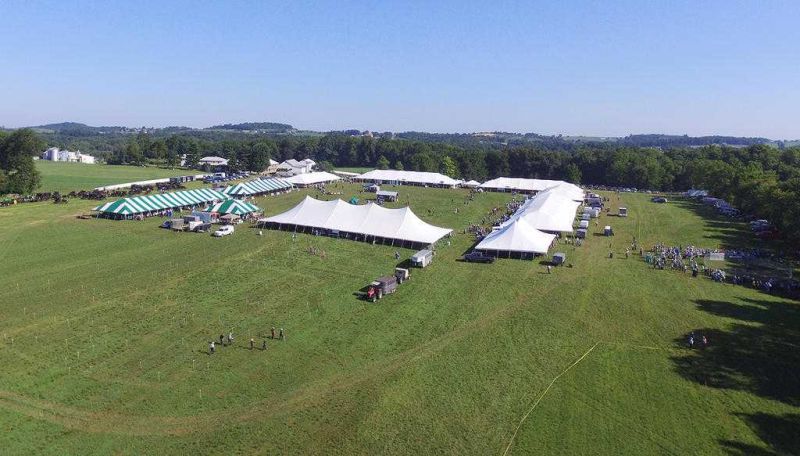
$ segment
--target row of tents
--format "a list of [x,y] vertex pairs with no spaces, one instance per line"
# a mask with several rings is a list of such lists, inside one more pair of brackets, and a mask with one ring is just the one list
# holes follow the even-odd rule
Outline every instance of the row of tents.
[[557,234],[566,233],[572,233],[576,212],[582,203],[584,193],[577,186],[558,184],[541,191],[534,196],[528,199],[517,209],[511,217],[482,239],[476,246],[476,250],[492,252],[507,252],[537,254],[547,254]]
[[160,214],[170,210],[205,208],[209,212],[242,215],[261,211],[257,206],[234,198],[254,196],[284,191],[292,189],[292,184],[282,179],[270,178],[268,179],[258,179],[233,185],[220,190],[204,188],[121,198],[115,201],[102,204],[93,209],[99,216],[111,218],[128,218],[132,216]]

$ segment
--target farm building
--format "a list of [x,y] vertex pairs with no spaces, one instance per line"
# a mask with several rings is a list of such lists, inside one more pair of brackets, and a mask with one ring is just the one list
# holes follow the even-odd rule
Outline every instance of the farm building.
[[263,211],[257,206],[247,202],[233,199],[229,199],[217,203],[206,208],[204,212],[222,214],[234,214],[240,216],[255,213],[260,213]]
[[174,209],[191,208],[228,199],[227,195],[214,190],[202,188],[200,189],[127,197],[95,207],[93,211],[97,212],[98,216],[119,219],[123,219],[138,215],[146,216],[159,214],[167,210]]
[[396,185],[406,184],[453,188],[459,185],[459,181],[448,176],[439,173],[391,170],[373,170],[357,176],[353,178],[355,181],[381,183]]
[[283,179],[275,178],[262,178],[236,184],[225,188],[222,193],[231,196],[247,196],[260,195],[288,190],[292,188],[292,184]]
[[272,217],[260,219],[259,225],[272,228],[308,231],[365,241],[390,242],[400,241],[401,245],[405,243],[429,245],[450,234],[452,230],[431,225],[421,220],[408,207],[396,209],[387,209],[376,204],[356,205],[350,204],[340,199],[329,201],[321,201],[308,196],[304,200],[290,210]]
[[336,181],[341,179],[340,177],[330,173],[322,171],[323,172],[312,172],[295,175],[285,180],[288,182],[299,187],[305,187],[320,184]]

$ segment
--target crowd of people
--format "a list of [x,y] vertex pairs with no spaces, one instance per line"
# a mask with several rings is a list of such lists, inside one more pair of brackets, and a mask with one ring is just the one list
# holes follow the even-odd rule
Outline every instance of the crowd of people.
[[703,260],[707,255],[718,254],[724,254],[726,258],[738,259],[743,258],[751,259],[771,256],[773,255],[756,249],[748,250],[730,250],[703,248],[691,245],[668,246],[662,243],[657,243],[652,249],[646,252],[640,251],[645,261],[652,265],[653,269],[669,269],[677,270],[687,273],[691,271],[693,278],[702,275],[718,283],[728,283],[748,287],[766,292],[795,297],[800,296],[800,281],[790,278],[765,277],[747,272],[727,271],[721,268],[707,267]]
[[[228,333],[227,337],[223,334],[219,334],[219,343],[214,340],[208,342],[208,355],[214,355],[219,347],[223,347],[234,346],[235,339],[232,331]],[[285,341],[286,339],[284,328],[280,328],[276,337],[276,327],[271,327],[269,339],[276,340]],[[261,345],[261,350],[264,351],[268,349],[267,337],[264,335]],[[254,350],[256,346],[255,338],[251,337],[249,341],[249,349]]]

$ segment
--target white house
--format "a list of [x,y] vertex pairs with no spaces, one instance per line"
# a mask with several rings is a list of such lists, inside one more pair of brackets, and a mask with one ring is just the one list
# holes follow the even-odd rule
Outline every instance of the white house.
[[79,151],[75,152],[66,150],[61,150],[56,147],[51,147],[41,154],[41,159],[51,161],[72,162],[76,163],[93,164],[97,163],[95,157],[87,154],[83,154]]
[[229,161],[221,157],[215,156],[207,156],[209,157],[204,157],[199,160],[199,165],[208,165],[214,167],[223,166],[227,166]]
[[312,159],[306,159],[299,161],[293,159],[289,159],[279,164],[277,168],[277,174],[284,177],[290,177],[311,172],[316,164]]

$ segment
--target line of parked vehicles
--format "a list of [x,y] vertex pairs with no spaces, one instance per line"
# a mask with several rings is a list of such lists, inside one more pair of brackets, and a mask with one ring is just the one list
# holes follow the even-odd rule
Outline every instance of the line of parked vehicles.
[[209,184],[219,183],[224,182],[241,179],[247,178],[250,173],[248,172],[226,173],[224,172],[218,172],[211,175],[204,176],[203,182]]
[[[203,233],[211,231],[213,226],[213,220],[210,213],[196,212],[191,215],[184,216],[180,218],[172,218],[165,221],[159,226],[162,228],[169,229],[173,231]],[[221,237],[230,235],[234,233],[234,225],[238,222],[234,221],[233,223],[223,225],[211,234],[215,237]]]

